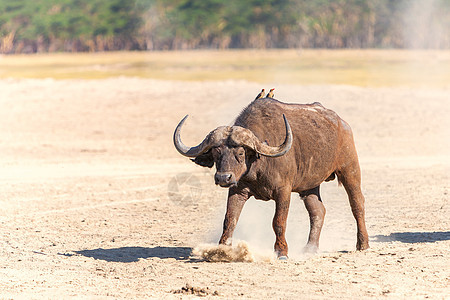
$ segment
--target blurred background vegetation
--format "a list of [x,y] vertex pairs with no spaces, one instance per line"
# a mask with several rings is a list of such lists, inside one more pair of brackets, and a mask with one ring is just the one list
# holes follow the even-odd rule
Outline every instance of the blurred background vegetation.
[[387,48],[450,49],[450,1],[446,0],[240,0],[65,0],[0,0],[0,53],[31,53],[69,51],[69,52],[127,50],[177,50],[192,49],[265,48]]

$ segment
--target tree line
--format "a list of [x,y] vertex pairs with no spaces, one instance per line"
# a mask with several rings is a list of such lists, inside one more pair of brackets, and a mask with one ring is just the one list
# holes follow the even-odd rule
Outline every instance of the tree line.
[[172,50],[205,48],[210,49],[247,48],[450,48],[450,1],[446,0],[229,0],[21,0],[0,0],[0,53],[24,53],[68,51],[149,50]]

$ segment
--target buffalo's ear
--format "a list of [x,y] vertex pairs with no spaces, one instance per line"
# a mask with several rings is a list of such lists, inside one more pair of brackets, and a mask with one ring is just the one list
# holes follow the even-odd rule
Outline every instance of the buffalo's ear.
[[212,152],[211,154],[211,150],[210,150],[205,153],[198,156],[194,159],[191,159],[192,161],[201,166],[210,168],[214,166],[214,162]]

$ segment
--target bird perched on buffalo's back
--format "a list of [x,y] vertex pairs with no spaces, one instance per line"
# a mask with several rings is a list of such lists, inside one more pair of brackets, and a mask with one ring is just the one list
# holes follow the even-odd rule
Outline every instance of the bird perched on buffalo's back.
[[269,93],[266,95],[266,98],[273,98],[274,94],[274,88],[270,89]]
[[256,96],[255,100],[260,99],[258,98],[263,98],[265,93],[265,91],[263,88],[260,93]]

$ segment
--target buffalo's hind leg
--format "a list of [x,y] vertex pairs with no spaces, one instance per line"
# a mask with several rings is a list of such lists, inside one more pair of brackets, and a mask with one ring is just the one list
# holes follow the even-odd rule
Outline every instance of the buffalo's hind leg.
[[324,221],[326,210],[321,200],[319,189],[319,185],[317,187],[310,190],[299,193],[304,202],[306,208],[309,214],[310,224],[310,231],[308,240],[307,244],[304,249],[304,252],[310,252],[312,253],[317,252],[319,245],[319,240],[321,231]]
[[369,248],[369,240],[365,222],[365,205],[364,207],[365,199],[361,190],[361,176],[360,171],[359,164],[356,160],[356,162],[344,169],[338,172],[338,179],[344,186],[349,199],[350,204],[352,212],[357,224],[357,239],[356,250],[364,250]]

